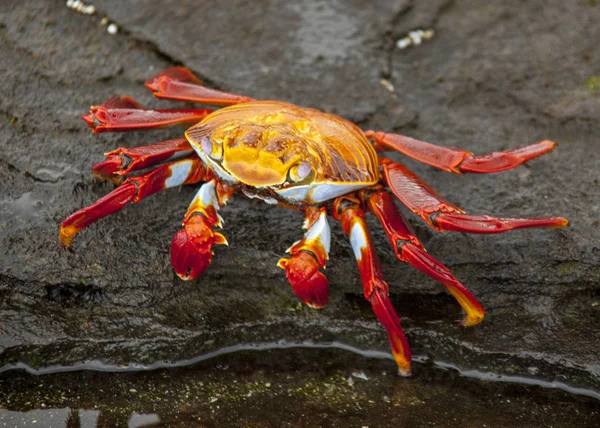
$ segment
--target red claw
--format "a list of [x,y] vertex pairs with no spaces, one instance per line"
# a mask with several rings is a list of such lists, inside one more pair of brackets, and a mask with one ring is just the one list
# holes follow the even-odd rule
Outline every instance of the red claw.
[[92,106],[87,114],[81,117],[95,134],[105,132],[122,132],[136,130],[142,130],[167,127],[177,125],[191,125],[197,123],[208,115],[214,110],[204,109],[173,109],[145,110],[133,99],[127,96],[121,96],[115,95],[107,100],[100,106]]
[[177,275],[183,280],[190,280],[195,278],[204,273],[207,269],[212,259],[212,246],[215,244],[228,244],[223,235],[212,230],[213,223],[201,214],[196,214],[187,219],[184,229],[176,233],[172,241],[170,254],[173,267]]
[[105,160],[102,162],[93,166],[92,169],[92,173],[97,177],[101,179],[110,181],[116,184],[120,184],[123,180],[117,173],[122,170],[123,163],[121,155],[113,154],[108,154]]
[[320,308],[324,306],[328,303],[329,286],[325,275],[319,271],[320,264],[312,254],[302,251],[294,254],[291,259],[281,259],[277,265],[286,271],[286,276],[292,287],[293,291],[302,302],[313,308]]

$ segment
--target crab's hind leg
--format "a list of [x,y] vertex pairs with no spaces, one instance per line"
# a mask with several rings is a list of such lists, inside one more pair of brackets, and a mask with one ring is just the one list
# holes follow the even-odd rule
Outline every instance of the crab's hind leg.
[[540,227],[561,228],[568,225],[568,220],[561,217],[537,218],[497,218],[485,215],[468,215],[460,208],[444,200],[430,187],[405,166],[385,159],[379,159],[383,167],[384,180],[394,195],[413,212],[425,220],[430,226],[439,231],[452,231],[472,233],[498,233],[520,228]]
[[127,175],[131,172],[155,166],[164,162],[171,162],[191,155],[194,151],[187,139],[182,137],[149,145],[130,148],[121,147],[106,153],[106,157],[104,161],[92,167],[92,173],[99,178],[110,181],[118,184],[122,182],[122,177]]
[[478,324],[483,320],[485,313],[484,309],[475,298],[452,274],[447,267],[428,254],[395,205],[390,195],[382,189],[364,192],[365,202],[370,212],[374,214],[382,225],[399,260],[406,262],[435,280],[440,281],[456,299],[467,314],[461,324],[465,326],[472,326]]
[[70,247],[73,237],[82,230],[101,218],[117,212],[130,202],[135,203],[161,190],[185,184],[192,184],[206,179],[207,173],[199,158],[189,158],[162,165],[147,173],[135,177],[129,178],[117,188],[93,204],[74,213],[61,223],[59,235],[60,242],[63,247]]
[[537,143],[511,150],[500,152],[493,152],[485,155],[475,156],[470,152],[458,149],[435,145],[398,134],[391,134],[382,132],[366,131],[365,135],[375,141],[377,148],[381,150],[392,149],[423,163],[436,167],[449,172],[460,173],[464,172],[477,173],[489,173],[498,172],[514,168],[526,162],[549,152],[555,147],[556,143],[549,140],[544,140]]
[[214,111],[209,109],[167,109],[151,110],[143,109],[135,100],[128,96],[113,95],[100,106],[92,106],[87,114],[81,117],[94,133],[111,132],[123,132],[137,130],[146,130],[156,128],[161,128],[179,125],[184,126],[190,126],[198,122]]
[[319,308],[327,305],[329,288],[327,279],[319,269],[325,267],[330,248],[330,230],[325,209],[307,208],[306,213],[304,228],[308,230],[303,238],[291,246],[287,251],[292,255],[290,259],[281,258],[277,265],[286,271],[286,276],[294,292],[302,302],[314,308]]
[[225,106],[252,101],[252,98],[209,88],[202,86],[201,82],[189,69],[181,67],[173,67],[162,72],[145,82],[146,87],[153,91],[154,95],[158,98],[186,101],[221,106]]
[[214,226],[222,228],[224,222],[218,213],[220,206],[224,205],[233,194],[233,190],[219,183],[216,179],[212,179],[201,186],[189,207],[183,220],[183,229],[176,233],[173,239],[170,252],[172,264],[178,276],[184,280],[191,280],[205,272],[211,262],[213,253],[212,248],[214,244],[227,244],[225,237],[220,233],[213,230]]
[[334,216],[341,224],[344,231],[349,237],[353,251],[357,261],[364,289],[364,296],[371,304],[375,314],[387,331],[393,355],[398,365],[400,374],[405,376],[410,375],[411,353],[408,342],[402,330],[399,318],[388,297],[389,287],[383,278],[378,258],[364,218],[364,213],[360,207],[360,202],[352,197],[345,196],[336,200],[334,204]]

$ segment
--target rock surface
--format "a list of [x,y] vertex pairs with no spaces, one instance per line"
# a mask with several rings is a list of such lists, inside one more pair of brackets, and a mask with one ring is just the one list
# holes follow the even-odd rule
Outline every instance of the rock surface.
[[[519,146],[547,138],[559,140],[557,151],[503,174],[455,176],[402,159],[443,196],[471,212],[508,216],[563,215],[573,224],[564,230],[530,230],[492,236],[434,233],[413,216],[409,219],[431,254],[448,265],[488,310],[484,324],[469,330],[455,325],[461,310],[439,285],[395,259],[380,230],[372,224],[391,294],[415,353],[464,369],[530,377],[600,390],[600,154],[600,91],[594,83],[600,70],[600,5],[593,1],[417,1],[287,2],[219,1],[104,0],[91,18],[64,7],[64,2],[27,1],[8,4],[0,12],[0,72],[4,80],[0,103],[0,285],[0,366],[20,362],[34,368],[96,359],[111,364],[182,360],[231,344],[288,341],[339,341],[363,348],[387,350],[387,338],[364,301],[351,250],[337,224],[328,272],[331,288],[330,306],[317,312],[299,306],[276,262],[288,246],[302,235],[301,215],[237,197],[223,211],[229,248],[219,248],[211,268],[202,278],[184,284],[170,268],[168,249],[194,191],[193,187],[161,193],[94,225],[76,238],[74,254],[58,248],[58,224],[68,215],[113,189],[88,173],[109,149],[146,144],[178,135],[179,130],[93,136],[78,116],[115,93],[131,95],[145,105],[167,106],[147,93],[142,82],[166,67],[185,64],[211,86],[259,98],[276,98],[340,114],[364,128],[400,132],[423,140],[482,153]],[[417,28],[436,30],[433,40],[400,51],[394,42]],[[110,36],[99,21],[105,16],[121,29]]]

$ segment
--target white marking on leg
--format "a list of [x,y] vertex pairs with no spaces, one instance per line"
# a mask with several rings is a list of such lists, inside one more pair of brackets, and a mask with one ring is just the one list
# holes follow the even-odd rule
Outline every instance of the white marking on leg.
[[314,186],[314,189],[310,197],[313,202],[318,203],[334,199],[335,198],[368,186],[374,183],[355,184],[333,183],[322,183]]
[[350,242],[356,259],[361,261],[362,255],[362,250],[367,248],[367,239],[366,232],[362,226],[359,222],[355,222],[351,228],[350,237]]
[[169,167],[171,173],[170,177],[165,180],[165,188],[175,187],[184,184],[188,177],[193,167],[194,161],[190,160],[183,160],[174,164]]
[[199,205],[204,208],[206,208],[210,206],[214,207],[217,213],[217,217],[219,222],[217,226],[222,228],[223,224],[223,221],[221,217],[218,213],[220,207],[217,196],[216,191],[216,180],[211,180],[201,185],[201,186],[197,193],[193,199],[188,210],[193,208],[195,206]]
[[316,240],[322,245],[325,250],[327,257],[330,251],[330,247],[331,235],[330,229],[326,214],[324,211],[321,211],[317,220],[308,231],[305,235],[306,241]]
[[365,187],[373,183],[356,184],[336,183],[319,183],[308,185],[294,186],[287,188],[279,189],[275,189],[276,192],[285,199],[292,203],[301,202],[309,202],[318,203],[330,200],[340,196]]
[[306,185],[296,186],[284,189],[276,189],[275,191],[281,196],[285,199],[293,203],[301,201],[306,201],[307,199],[310,188],[310,186]]
[[215,180],[211,180],[211,181],[204,183],[199,190],[197,197],[199,198],[199,202],[204,206],[207,207],[212,205],[215,209],[219,209],[218,201],[216,193],[216,184]]

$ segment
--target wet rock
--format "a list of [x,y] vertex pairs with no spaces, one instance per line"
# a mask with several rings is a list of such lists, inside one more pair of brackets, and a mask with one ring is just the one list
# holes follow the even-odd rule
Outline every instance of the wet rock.
[[[531,230],[493,236],[436,234],[413,217],[409,218],[431,254],[445,262],[487,307],[487,321],[474,329],[461,329],[454,321],[461,318],[459,307],[437,284],[395,259],[380,230],[371,222],[393,298],[416,354],[468,369],[560,381],[600,389],[600,245],[600,199],[597,146],[600,137],[598,95],[586,82],[597,73],[600,8],[588,2],[545,1],[488,3],[474,1],[434,2],[427,8],[408,2],[297,2],[293,3],[237,1],[225,8],[221,2],[179,1],[166,7],[160,0],[123,2],[108,0],[90,18],[61,5],[30,1],[15,3],[0,10],[0,53],[4,95],[0,99],[0,245],[4,250],[0,262],[0,365],[21,362],[33,367],[100,359],[111,364],[186,359],[232,344],[279,341],[341,341],[362,348],[387,350],[387,338],[364,301],[349,245],[337,225],[328,273],[332,292],[329,307],[316,312],[298,305],[276,263],[287,247],[301,236],[301,215],[237,197],[223,210],[229,247],[217,249],[213,265],[201,279],[183,283],[171,271],[168,248],[195,190],[190,187],[159,194],[94,225],[76,238],[74,253],[60,250],[57,240],[58,223],[69,214],[109,192],[113,186],[93,178],[88,169],[114,147],[142,145],[179,135],[178,130],[93,136],[78,117],[92,104],[99,104],[114,93],[129,94],[145,105],[166,106],[143,89],[143,81],[166,67],[181,63],[196,72],[208,85],[261,98],[276,98],[339,113],[363,127],[399,131],[424,140],[483,153],[551,138],[560,141],[556,151],[523,167],[500,174],[454,176],[402,159],[443,196],[471,212],[510,216],[564,215],[573,225],[565,230]],[[435,38],[420,46],[397,51],[394,41],[414,28],[435,28]],[[99,22],[105,15],[121,29],[111,36]],[[380,84],[383,76],[394,88]]]

